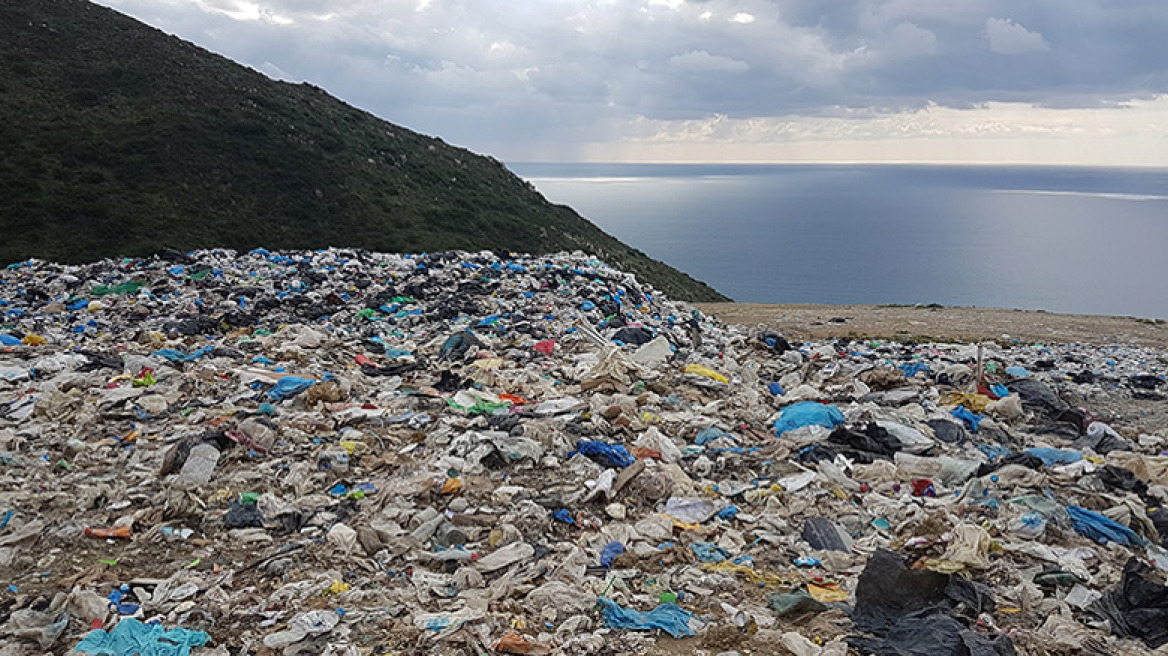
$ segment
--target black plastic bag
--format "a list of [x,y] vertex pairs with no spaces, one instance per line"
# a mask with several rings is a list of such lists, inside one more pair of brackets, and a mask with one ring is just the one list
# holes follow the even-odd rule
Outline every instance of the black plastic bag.
[[1155,570],[1132,557],[1125,566],[1121,582],[1090,608],[1092,612],[1110,622],[1112,634],[1120,637],[1139,638],[1150,648],[1155,649],[1168,643],[1168,588],[1152,579]]

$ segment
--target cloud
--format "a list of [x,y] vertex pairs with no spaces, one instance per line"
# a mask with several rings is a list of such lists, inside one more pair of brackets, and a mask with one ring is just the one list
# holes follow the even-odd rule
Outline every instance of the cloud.
[[1045,51],[1050,49],[1049,45],[1040,33],[1031,31],[1008,18],[1004,19],[992,17],[986,20],[986,32],[991,48],[994,53],[1011,55]]
[[671,57],[669,61],[670,66],[677,70],[702,73],[709,72],[732,73],[747,71],[751,67],[745,62],[722,56],[712,55],[704,50],[695,50]]
[[[309,81],[353,104],[399,124],[507,159],[537,150],[568,159],[588,141],[628,138],[627,126],[636,122],[706,121],[718,116],[735,125],[753,122],[784,124],[819,118],[901,116],[931,107],[967,110],[998,102],[1033,108],[1102,108],[1168,93],[1168,15],[1161,0],[1037,0],[1025,4],[1010,0],[559,0],[332,0],[324,10],[319,0],[97,0],[190,41],[281,79]],[[1005,68],[1002,55],[1015,56]]]

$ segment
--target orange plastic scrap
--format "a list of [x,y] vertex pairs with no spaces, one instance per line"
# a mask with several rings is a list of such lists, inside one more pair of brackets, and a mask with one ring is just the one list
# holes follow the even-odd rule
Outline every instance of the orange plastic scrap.
[[514,405],[524,405],[529,403],[529,401],[521,396],[510,394],[501,394],[498,395],[501,400],[509,402]]
[[539,656],[550,653],[550,649],[548,646],[528,640],[514,631],[510,631],[500,638],[492,647],[496,651],[502,653]]
[[131,538],[131,529],[128,525],[110,528],[94,528],[92,527],[84,529],[84,535],[87,537],[100,539],[109,538],[114,538],[127,539]]
[[447,478],[443,484],[441,490],[441,494],[457,494],[462,488],[462,481],[458,478]]
[[635,447],[630,450],[631,455],[638,460],[651,459],[661,460],[663,456],[660,450],[652,449],[645,447]]

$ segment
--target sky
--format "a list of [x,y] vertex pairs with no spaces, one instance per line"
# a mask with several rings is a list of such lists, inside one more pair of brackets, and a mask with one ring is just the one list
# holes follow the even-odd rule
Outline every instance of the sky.
[[386,120],[505,161],[869,162],[1003,163],[1168,166],[1168,3],[1160,0],[327,0],[98,0],[105,5],[283,81],[311,83]]

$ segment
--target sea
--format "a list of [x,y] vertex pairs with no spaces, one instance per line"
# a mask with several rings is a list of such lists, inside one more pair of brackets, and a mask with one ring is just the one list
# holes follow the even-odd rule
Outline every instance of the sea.
[[524,163],[508,165],[553,202],[570,206],[610,234],[741,302],[979,306],[1168,319],[1168,169],[1001,166],[886,165],[784,165]]

